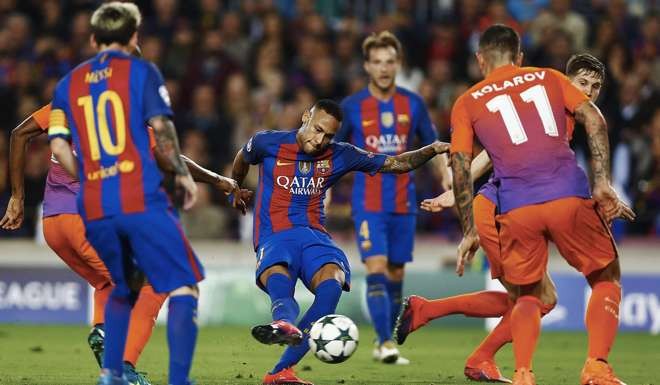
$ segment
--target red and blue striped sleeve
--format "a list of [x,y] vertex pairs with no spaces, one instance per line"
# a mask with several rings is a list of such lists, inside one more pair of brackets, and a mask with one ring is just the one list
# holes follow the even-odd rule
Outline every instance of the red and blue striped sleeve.
[[165,86],[163,78],[159,70],[150,62],[147,67],[143,98],[144,108],[144,114],[143,119],[144,123],[148,123],[149,119],[160,115],[169,117],[173,116],[169,94]]

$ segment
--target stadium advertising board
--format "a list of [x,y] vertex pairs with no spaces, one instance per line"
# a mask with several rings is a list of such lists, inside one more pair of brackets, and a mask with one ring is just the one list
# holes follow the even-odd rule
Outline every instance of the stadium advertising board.
[[[620,331],[627,331],[648,332],[652,334],[660,334],[660,276],[647,274],[624,274],[622,279],[623,293],[619,314],[620,326]],[[543,320],[543,326],[545,330],[584,330],[584,317],[591,291],[585,280],[581,275],[564,273],[551,275],[557,287],[559,299],[556,308],[547,316]]]
[[57,323],[80,324],[87,323],[90,304],[88,293],[88,284],[66,268],[7,268],[3,267],[0,271],[0,322],[25,323]]

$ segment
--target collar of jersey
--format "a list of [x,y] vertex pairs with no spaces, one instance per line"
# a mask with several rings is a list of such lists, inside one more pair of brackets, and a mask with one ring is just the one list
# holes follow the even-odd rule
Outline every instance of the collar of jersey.
[[491,71],[489,75],[488,76],[489,78],[495,76],[496,76],[502,73],[508,72],[517,67],[516,65],[512,64],[508,64],[499,67]]

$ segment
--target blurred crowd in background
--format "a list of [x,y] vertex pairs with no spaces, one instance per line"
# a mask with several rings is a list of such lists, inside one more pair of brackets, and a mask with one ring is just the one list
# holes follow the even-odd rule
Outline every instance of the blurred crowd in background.
[[[367,79],[362,68],[361,42],[371,31],[392,30],[402,42],[406,54],[397,83],[422,95],[442,140],[449,140],[449,116],[454,99],[481,78],[474,56],[480,32],[493,23],[505,23],[515,28],[523,38],[526,65],[550,67],[563,71],[568,58],[575,52],[590,52],[605,62],[607,74],[598,104],[607,118],[613,155],[613,178],[617,188],[638,212],[636,223],[616,226],[619,236],[660,236],[660,2],[656,0],[425,0],[149,0],[136,1],[143,13],[140,42],[144,57],[157,64],[163,73],[170,93],[183,153],[206,167],[227,175],[235,153],[256,131],[268,129],[290,130],[299,127],[301,115],[318,97],[339,100],[366,86]],[[11,192],[8,175],[8,151],[10,130],[49,100],[57,80],[71,68],[94,54],[89,44],[91,12],[100,1],[78,0],[0,0],[0,201],[2,214]],[[183,216],[189,235],[194,238],[236,238],[250,234],[227,205],[226,198],[209,187],[202,187],[197,207]],[[0,232],[0,236],[34,236],[50,155],[44,135],[30,143],[26,171],[26,224],[18,233]],[[350,177],[342,183],[334,188],[329,217],[331,229],[349,229]],[[438,215],[420,214],[419,231],[456,238],[460,231],[454,214],[450,211]],[[427,169],[417,173],[418,199],[429,198],[443,191]],[[575,149],[586,168],[588,152],[586,141],[576,134]]]

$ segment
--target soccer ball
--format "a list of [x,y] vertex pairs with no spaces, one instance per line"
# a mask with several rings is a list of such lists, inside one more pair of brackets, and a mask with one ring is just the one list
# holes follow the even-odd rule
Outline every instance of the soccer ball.
[[320,318],[312,326],[309,337],[309,345],[311,350],[318,359],[324,362],[334,364],[343,362],[349,358],[357,348],[359,336],[357,327],[351,319],[345,316],[336,314],[331,314]]

